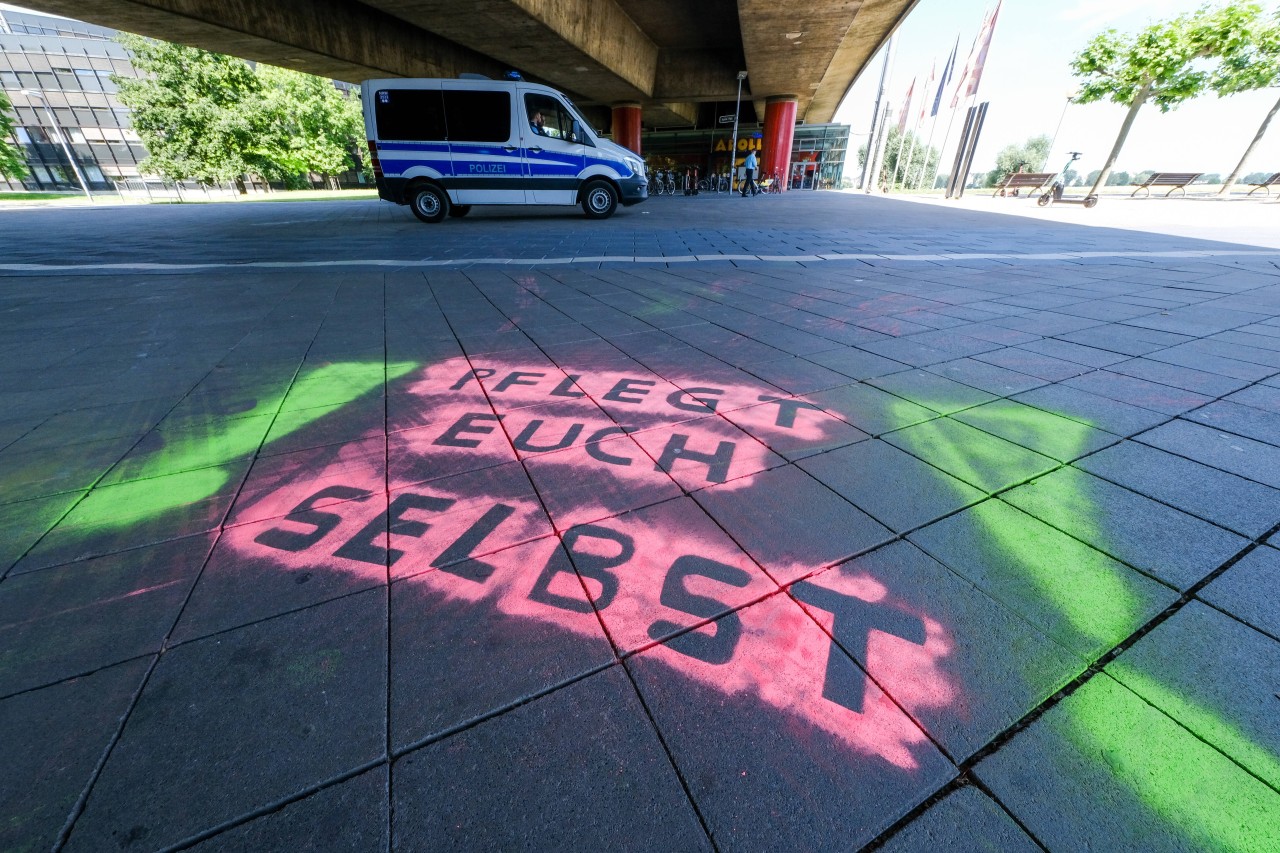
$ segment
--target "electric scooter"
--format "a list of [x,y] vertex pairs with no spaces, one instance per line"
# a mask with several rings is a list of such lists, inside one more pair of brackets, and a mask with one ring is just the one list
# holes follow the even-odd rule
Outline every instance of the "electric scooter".
[[1059,174],[1059,179],[1055,180],[1050,189],[1040,196],[1037,202],[1038,206],[1045,207],[1051,204],[1082,204],[1086,209],[1094,207],[1098,202],[1098,196],[1092,194],[1082,198],[1074,197],[1064,197],[1063,192],[1066,173],[1071,164],[1082,156],[1082,152],[1069,152],[1070,158]]

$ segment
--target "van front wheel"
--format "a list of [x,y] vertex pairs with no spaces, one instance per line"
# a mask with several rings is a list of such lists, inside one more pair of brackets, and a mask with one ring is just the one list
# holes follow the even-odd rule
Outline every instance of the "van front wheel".
[[587,217],[593,219],[605,219],[611,216],[616,209],[618,202],[618,195],[612,185],[605,181],[595,181],[588,184],[583,191],[582,200],[582,207]]
[[415,216],[420,220],[427,223],[436,223],[444,219],[449,212],[449,199],[442,189],[430,184],[422,184],[413,188],[410,192],[410,206]]

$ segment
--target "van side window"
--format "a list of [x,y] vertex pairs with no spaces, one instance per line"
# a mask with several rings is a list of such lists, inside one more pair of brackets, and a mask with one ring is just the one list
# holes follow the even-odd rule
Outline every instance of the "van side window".
[[[531,134],[540,135],[572,142],[578,141],[573,134],[573,117],[559,100],[546,95],[538,94],[526,94],[525,103]],[[541,122],[536,121],[540,116]]]
[[511,136],[511,94],[505,91],[447,90],[443,93],[448,126],[450,133],[449,139],[453,142],[507,142]]
[[442,141],[447,139],[444,106],[440,90],[404,89],[383,89],[374,93],[375,115],[379,139],[390,141]]

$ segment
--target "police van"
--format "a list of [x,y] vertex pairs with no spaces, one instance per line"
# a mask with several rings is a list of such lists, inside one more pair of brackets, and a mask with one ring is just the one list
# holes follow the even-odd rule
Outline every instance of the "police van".
[[362,83],[363,111],[370,155],[380,198],[410,207],[416,218],[429,223],[466,215],[474,205],[580,205],[590,219],[611,217],[619,203],[630,206],[646,200],[648,193],[643,161],[636,153],[596,135],[567,97],[552,88],[519,80],[493,80],[471,75],[460,79],[373,79]]

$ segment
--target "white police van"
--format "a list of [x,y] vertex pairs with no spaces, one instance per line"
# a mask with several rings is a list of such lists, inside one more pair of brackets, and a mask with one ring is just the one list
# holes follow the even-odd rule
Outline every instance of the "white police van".
[[448,216],[465,216],[475,204],[581,205],[588,218],[601,219],[611,216],[619,203],[629,206],[646,200],[648,193],[643,161],[636,153],[595,135],[566,96],[548,87],[518,80],[491,80],[470,75],[459,79],[389,79],[364,81],[361,88],[367,140],[380,198],[409,206],[420,221],[434,223]]

